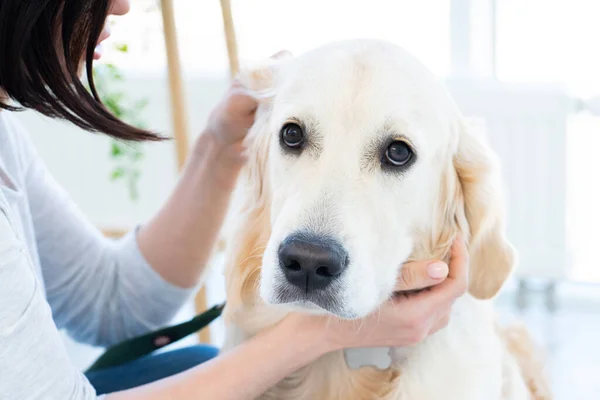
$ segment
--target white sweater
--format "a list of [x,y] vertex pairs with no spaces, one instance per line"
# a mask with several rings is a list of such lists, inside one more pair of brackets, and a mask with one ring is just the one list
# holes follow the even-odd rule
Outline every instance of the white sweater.
[[0,400],[72,400],[97,399],[96,394],[84,375],[71,363],[57,329],[65,329],[75,340],[94,345],[106,346],[167,324],[194,291],[172,286],[152,269],[140,253],[134,231],[119,241],[108,240],[88,221],[48,172],[25,132],[12,113],[3,110],[0,114]]

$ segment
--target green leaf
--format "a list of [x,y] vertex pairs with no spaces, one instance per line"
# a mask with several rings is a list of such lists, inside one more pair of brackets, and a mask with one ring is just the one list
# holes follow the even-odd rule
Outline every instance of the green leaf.
[[[97,90],[101,100],[108,110],[118,118],[136,127],[144,129],[145,123],[141,114],[143,110],[149,103],[147,99],[129,99],[127,94],[116,89],[117,83],[125,78],[114,64],[100,64],[94,70],[94,76]],[[145,155],[138,143],[125,143],[114,140],[110,146],[110,158],[119,163],[111,173],[111,181],[122,179],[133,202],[139,198],[138,186],[141,172],[136,166]],[[128,52],[127,44],[118,46],[117,51]]]
[[128,45],[126,44],[115,45],[117,51],[124,53],[127,53],[128,51]]
[[137,101],[134,105],[134,107],[136,111],[140,111],[147,107],[148,103],[149,105],[149,100],[145,98]]
[[144,153],[138,150],[133,155],[133,159],[134,161],[138,161],[142,159],[144,157]]
[[125,172],[126,172],[124,167],[119,167],[114,170],[113,171],[111,175],[111,180],[116,180],[125,176]]
[[130,175],[129,178],[128,182],[130,197],[133,201],[137,201],[137,200],[139,196],[138,183],[140,175],[140,171],[138,170],[133,170]]
[[105,64],[106,71],[108,76],[109,76],[114,80],[122,80],[123,78],[122,74],[121,73],[115,65],[111,64]]
[[122,146],[119,142],[113,141],[111,147],[111,156],[116,157],[122,156],[124,153]]
[[147,127],[146,123],[140,120],[137,120],[133,122],[133,125],[141,129],[147,129]]
[[121,118],[123,114],[123,112],[120,107],[119,103],[113,98],[107,98],[103,100],[105,105],[116,117]]

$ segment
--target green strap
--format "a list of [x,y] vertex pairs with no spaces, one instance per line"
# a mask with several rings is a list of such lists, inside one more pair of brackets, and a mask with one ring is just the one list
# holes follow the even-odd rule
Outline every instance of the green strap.
[[107,349],[94,363],[85,373],[102,369],[118,366],[135,360],[151,353],[161,348],[184,338],[204,328],[221,315],[225,303],[215,306],[190,320],[180,324],[160,329],[122,342]]

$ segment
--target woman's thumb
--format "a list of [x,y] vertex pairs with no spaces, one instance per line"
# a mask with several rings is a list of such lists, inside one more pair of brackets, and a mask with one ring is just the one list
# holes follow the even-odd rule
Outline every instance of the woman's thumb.
[[448,275],[448,265],[441,261],[416,261],[405,263],[402,267],[396,285],[395,291],[405,291],[421,289],[435,285],[443,281]]

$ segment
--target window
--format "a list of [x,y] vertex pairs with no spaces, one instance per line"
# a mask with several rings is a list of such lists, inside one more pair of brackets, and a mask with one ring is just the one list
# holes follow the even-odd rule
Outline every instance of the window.
[[505,81],[528,82],[557,82],[564,83],[572,93],[583,96],[600,94],[600,53],[598,49],[598,38],[600,38],[600,1],[593,0],[497,0],[497,68],[498,78]]

